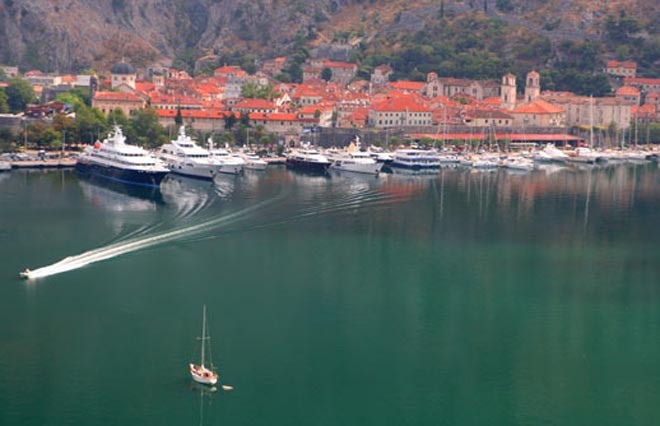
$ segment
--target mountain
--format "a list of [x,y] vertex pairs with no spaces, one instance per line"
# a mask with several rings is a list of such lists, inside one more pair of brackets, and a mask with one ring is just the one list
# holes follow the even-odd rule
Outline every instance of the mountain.
[[[49,71],[79,71],[87,68],[104,69],[123,56],[139,67],[156,62],[166,64],[171,62],[188,67],[219,63],[227,58],[248,61],[281,55],[306,56],[310,49],[329,49],[330,54],[344,49],[347,58],[361,61],[368,68],[379,60],[391,62],[401,77],[415,78],[432,67],[460,76],[462,66],[493,66],[482,76],[493,76],[505,69],[549,67],[583,54],[585,42],[598,58],[637,59],[642,73],[658,73],[660,12],[657,0],[617,0],[608,2],[588,0],[424,0],[413,2],[398,0],[102,0],[52,0],[48,1],[0,0],[0,62]],[[461,54],[484,59],[470,64],[470,58],[457,59]]]

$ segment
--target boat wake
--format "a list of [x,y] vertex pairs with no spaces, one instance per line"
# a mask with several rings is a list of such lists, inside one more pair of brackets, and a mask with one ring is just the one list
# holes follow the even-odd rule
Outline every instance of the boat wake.
[[90,264],[106,260],[129,253],[148,248],[168,242],[196,235],[226,226],[250,218],[248,214],[262,208],[275,201],[279,196],[237,211],[196,224],[147,236],[139,236],[112,244],[77,255],[67,257],[53,264],[20,274],[26,279],[38,279],[78,269]]

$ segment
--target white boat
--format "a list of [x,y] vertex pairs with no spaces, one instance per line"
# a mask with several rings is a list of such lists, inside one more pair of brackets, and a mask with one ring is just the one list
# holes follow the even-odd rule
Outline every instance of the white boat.
[[0,161],[0,172],[4,171],[8,171],[11,170],[12,166],[10,162],[4,161]]
[[394,158],[391,165],[394,167],[407,168],[414,170],[427,169],[440,169],[440,161],[438,153],[434,150],[406,149],[400,149],[394,152]]
[[21,278],[26,279],[30,279],[31,277],[31,273],[30,269],[26,268],[25,270],[20,272],[19,275]]
[[206,332],[206,308],[204,304],[203,309],[203,318],[201,342],[201,360],[199,365],[192,363],[189,364],[189,368],[192,379],[198,383],[210,385],[214,385],[218,382],[219,375],[205,366],[205,342],[210,339]]
[[218,165],[211,157],[209,152],[205,149],[195,144],[191,137],[186,135],[184,126],[180,126],[177,139],[171,141],[171,143],[163,145],[159,153],[159,158],[165,162],[172,173],[204,179],[212,179],[218,172]]
[[490,158],[484,157],[476,159],[472,163],[472,167],[478,169],[495,169],[495,168],[499,167],[499,162],[497,160]]
[[349,151],[333,158],[333,161],[330,167],[335,170],[339,170],[367,174],[378,174],[380,171],[384,163],[378,163],[368,152],[353,151]]
[[385,151],[381,148],[372,146],[370,146],[367,151],[371,157],[375,159],[378,163],[390,164],[393,160],[393,155],[390,151]]
[[214,148],[212,138],[208,138],[209,152],[211,157],[217,165],[219,174],[220,173],[236,175],[243,173],[246,162],[241,158],[232,155],[228,149],[220,148]]
[[440,152],[438,156],[439,162],[443,164],[456,164],[460,163],[460,159],[456,154],[448,152]]
[[263,171],[268,167],[268,163],[259,157],[259,156],[252,152],[244,152],[239,155],[245,162],[245,168],[251,170],[259,171]]
[[532,160],[522,157],[517,158],[510,158],[504,161],[503,164],[504,167],[511,170],[524,171],[532,171],[534,168],[534,163]]
[[554,144],[548,143],[543,149],[534,153],[532,157],[534,161],[539,162],[554,162],[561,163],[566,162],[569,156],[565,153],[557,148]]
[[307,148],[303,149],[295,150],[288,154],[286,158],[286,163],[288,167],[305,171],[319,173],[325,173],[331,164],[328,158],[320,153],[319,151]]
[[568,162],[579,163],[593,164],[597,162],[606,161],[605,158],[588,148],[584,147],[578,147],[572,154],[568,156],[567,160]]
[[114,125],[113,130],[103,142],[98,141],[92,146],[86,147],[77,159],[76,170],[83,175],[127,184],[151,187],[158,187],[163,179],[170,171],[161,160],[153,156],[147,151],[137,146],[126,144],[126,140],[119,125]]

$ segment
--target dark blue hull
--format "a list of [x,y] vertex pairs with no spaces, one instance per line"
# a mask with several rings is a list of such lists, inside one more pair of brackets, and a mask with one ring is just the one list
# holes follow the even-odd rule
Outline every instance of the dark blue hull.
[[330,165],[329,163],[319,163],[306,161],[302,161],[288,158],[286,162],[287,167],[293,169],[305,172],[312,173],[321,174],[326,173]]
[[168,171],[154,172],[140,171],[117,168],[118,167],[107,167],[94,164],[78,162],[76,165],[77,172],[86,177],[94,178],[131,185],[146,187],[158,187],[165,176],[169,173]]

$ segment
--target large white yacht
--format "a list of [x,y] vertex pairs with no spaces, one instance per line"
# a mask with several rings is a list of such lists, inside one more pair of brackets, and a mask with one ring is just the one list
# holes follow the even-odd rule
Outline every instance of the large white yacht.
[[440,169],[440,161],[439,154],[434,150],[406,149],[399,149],[394,152],[394,157],[391,165],[394,167],[407,168],[415,170],[426,169]]
[[209,152],[212,159],[216,164],[218,168],[218,172],[220,173],[236,175],[244,173],[244,168],[246,164],[245,160],[237,156],[234,156],[228,149],[222,148],[215,148],[211,137],[208,140]]
[[164,177],[169,173],[169,169],[158,159],[150,155],[148,151],[133,145],[126,144],[126,139],[119,125],[114,125],[113,130],[103,142],[98,141],[92,146],[86,147],[76,161],[76,170],[83,175],[129,184],[141,186],[158,186]]
[[197,145],[190,136],[186,135],[184,126],[180,126],[177,139],[171,141],[171,143],[163,145],[159,153],[159,158],[165,162],[167,166],[173,173],[199,178],[208,179],[212,179],[218,171],[218,164],[211,157],[207,150]]
[[340,170],[358,173],[373,174],[378,174],[380,171],[384,163],[379,163],[367,152],[363,152],[359,151],[359,143],[357,144],[351,143],[347,150],[328,157],[331,162],[330,168],[336,170]]
[[317,150],[308,148],[291,151],[287,156],[286,161],[287,166],[291,168],[310,172],[325,173],[330,165],[330,161]]

